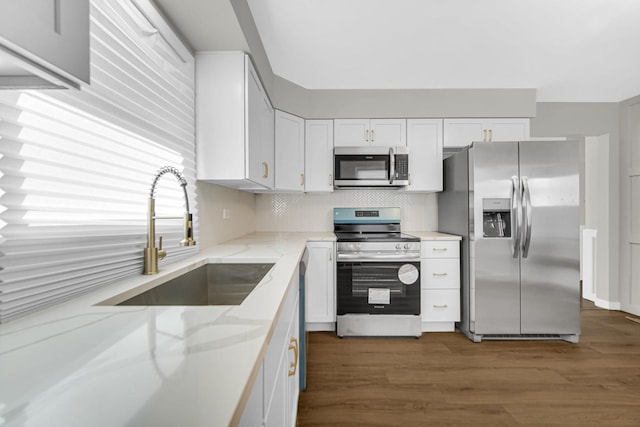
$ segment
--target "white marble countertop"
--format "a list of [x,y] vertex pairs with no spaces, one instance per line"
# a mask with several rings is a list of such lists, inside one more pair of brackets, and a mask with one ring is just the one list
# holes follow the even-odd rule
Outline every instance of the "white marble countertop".
[[423,240],[450,240],[455,241],[463,239],[461,236],[450,234],[438,232],[430,231],[416,231],[408,230],[410,231],[405,231],[406,233],[420,238]]
[[[308,240],[333,241],[334,233],[256,233],[206,249],[187,259],[160,266],[160,274],[153,276],[135,276],[43,311],[0,326],[0,426],[202,426],[226,426],[237,422],[270,338],[282,302]],[[274,267],[240,306],[162,306],[148,307],[95,305],[113,296],[136,289],[132,294],[154,286],[203,264],[211,262],[275,262]]]

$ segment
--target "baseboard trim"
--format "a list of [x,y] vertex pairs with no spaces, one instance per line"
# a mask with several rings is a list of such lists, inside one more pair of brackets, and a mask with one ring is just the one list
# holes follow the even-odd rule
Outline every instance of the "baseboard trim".
[[619,302],[613,302],[606,300],[598,298],[593,299],[594,304],[598,307],[610,310],[621,310],[621,303]]

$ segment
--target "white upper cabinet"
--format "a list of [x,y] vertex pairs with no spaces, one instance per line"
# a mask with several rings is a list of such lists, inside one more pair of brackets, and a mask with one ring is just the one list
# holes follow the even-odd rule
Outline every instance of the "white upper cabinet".
[[433,192],[442,191],[443,185],[442,153],[443,135],[443,119],[407,119],[407,144],[409,152],[409,186],[406,187],[406,191],[423,192]]
[[35,88],[56,87],[79,88],[81,83],[89,83],[90,66],[89,49],[89,0],[39,0],[37,1],[0,1],[0,87],[11,88]]
[[333,168],[334,124],[334,120],[305,120],[305,192],[332,192],[334,188],[333,185]]
[[530,134],[529,125],[529,119],[525,118],[505,118],[503,119],[444,119],[444,148],[459,148],[467,146],[476,141],[483,141],[487,142],[498,141],[519,141],[529,139]]
[[406,145],[406,119],[334,119],[335,133],[334,145],[337,146],[382,146],[386,147]]
[[274,167],[274,111],[248,55],[241,52],[198,52],[196,56],[196,129],[197,151],[197,178],[222,185],[250,191],[262,191],[275,188]]
[[301,118],[276,109],[275,116],[275,188],[277,191],[296,192],[303,192],[305,188],[305,121]]

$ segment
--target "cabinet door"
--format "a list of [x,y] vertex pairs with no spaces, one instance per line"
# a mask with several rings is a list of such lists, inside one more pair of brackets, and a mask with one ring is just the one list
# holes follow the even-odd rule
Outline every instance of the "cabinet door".
[[529,123],[530,123],[529,119],[513,118],[508,118],[504,119],[487,119],[485,126],[488,132],[488,141],[520,141],[529,139],[530,134]]
[[369,136],[370,144],[374,146],[383,146],[387,147],[398,146],[406,146],[406,119],[371,119]]
[[287,371],[288,378],[287,389],[287,402],[288,426],[296,426],[297,411],[300,388],[300,367],[301,359],[299,337],[299,328],[298,303],[296,305],[291,323],[289,336],[288,357],[286,357],[288,370]]
[[276,154],[275,185],[276,190],[292,192],[302,192],[304,189],[305,173],[304,175],[305,157],[305,126],[304,119],[278,110],[275,111],[275,150]]
[[38,0],[36,1],[0,1],[0,45],[19,55],[58,73],[68,79],[89,83],[89,0]]
[[306,120],[305,127],[305,192],[333,192],[333,187],[333,120]]
[[409,185],[405,191],[414,191],[429,192],[442,191],[443,185],[443,175],[442,164],[443,160],[442,149],[442,119],[409,119],[407,122],[407,145],[409,149]]
[[266,95],[256,72],[247,57],[248,68],[247,73],[247,126],[248,130],[247,141],[247,153],[245,166],[248,178],[252,181],[270,189],[274,188],[275,183],[273,166],[274,154],[274,112]]
[[342,146],[365,146],[369,145],[369,119],[336,119],[334,122],[334,130],[335,134],[334,143],[335,147]]
[[334,269],[335,262],[334,257],[334,242],[307,242],[307,248],[309,259],[305,276],[305,293],[306,299],[305,303],[306,323],[328,323],[336,321]]
[[444,119],[444,147],[464,147],[469,145],[474,141],[484,141],[483,132],[485,127],[484,119]]

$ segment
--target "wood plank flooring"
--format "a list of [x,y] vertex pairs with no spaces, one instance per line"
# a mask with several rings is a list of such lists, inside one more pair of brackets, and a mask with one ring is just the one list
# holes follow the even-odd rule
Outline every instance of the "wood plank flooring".
[[640,325],[625,318],[626,313],[598,309],[586,301],[582,311],[582,331],[579,344],[554,341],[487,341],[475,344],[459,333],[426,333],[420,338],[339,338],[333,333],[315,332],[310,334],[308,361],[307,390],[300,394],[297,426],[592,426],[640,426]]

